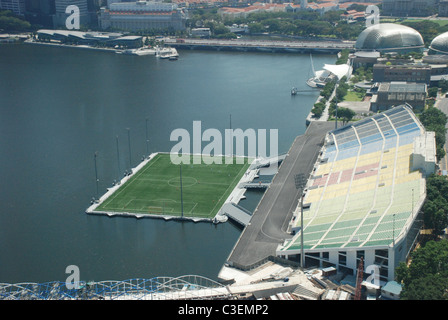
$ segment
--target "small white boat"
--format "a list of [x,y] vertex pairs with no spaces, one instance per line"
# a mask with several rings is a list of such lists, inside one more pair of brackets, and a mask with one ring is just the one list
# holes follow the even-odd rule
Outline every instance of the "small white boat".
[[159,58],[164,59],[172,59],[177,58],[180,56],[175,48],[162,48],[164,49],[160,49],[157,55]]

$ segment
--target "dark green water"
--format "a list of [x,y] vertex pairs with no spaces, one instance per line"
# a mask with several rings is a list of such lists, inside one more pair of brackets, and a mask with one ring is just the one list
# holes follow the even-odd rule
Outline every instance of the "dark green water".
[[[305,132],[305,119],[317,97],[317,92],[290,97],[291,86],[307,89],[305,83],[310,71],[309,55],[181,51],[179,61],[160,60],[152,56],[130,56],[77,49],[56,48],[33,45],[0,45],[0,282],[41,282],[66,279],[65,268],[69,265],[79,266],[81,280],[116,280],[197,274],[216,279],[219,271],[241,233],[241,229],[230,223],[223,224],[166,222],[161,220],[91,216],[84,213],[96,191],[94,156],[96,151],[100,194],[104,193],[118,175],[117,135],[121,171],[137,165],[146,151],[146,124],[148,124],[149,152],[168,151],[176,144],[170,141],[170,133],[177,128],[184,128],[191,132],[193,121],[202,120],[202,129],[215,128],[224,132],[232,118],[232,128],[279,129],[279,153],[286,152],[296,136]],[[242,205],[253,211],[261,197],[260,193],[250,192]],[[313,59],[316,68],[335,61],[335,56],[315,55]],[[128,132],[132,146],[129,153]]]

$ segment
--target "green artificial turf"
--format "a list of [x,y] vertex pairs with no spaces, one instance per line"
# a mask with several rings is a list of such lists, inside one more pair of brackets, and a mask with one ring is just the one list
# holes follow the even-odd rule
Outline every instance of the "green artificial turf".
[[169,154],[158,154],[136,173],[101,204],[94,210],[102,212],[119,212],[171,216],[182,216],[180,177],[180,173],[182,169],[182,188],[183,216],[195,218],[213,218],[236,186],[250,165],[247,159],[244,159],[244,164],[238,164],[235,158],[230,165],[225,163],[224,157],[221,164],[205,164],[203,160],[200,164],[193,164],[193,159],[187,164],[177,165],[172,163]]

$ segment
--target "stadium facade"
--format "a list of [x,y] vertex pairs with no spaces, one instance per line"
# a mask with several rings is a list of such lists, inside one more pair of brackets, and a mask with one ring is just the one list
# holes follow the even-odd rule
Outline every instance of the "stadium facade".
[[445,55],[447,55],[448,53],[448,32],[445,32],[435,37],[431,42],[430,47],[429,45],[430,53]]
[[424,41],[420,33],[414,29],[410,27],[398,24],[390,23],[380,23],[367,28],[360,33],[355,44],[355,49],[358,51],[368,51],[391,52],[398,52],[402,53],[415,51],[416,52],[422,52],[424,48]]
[[[413,247],[422,223],[420,211],[426,196],[425,177],[435,172],[436,165],[434,133],[426,131],[409,106],[402,105],[365,119],[329,132],[303,192],[302,202],[295,211],[290,224],[290,230],[294,235],[292,239],[286,240],[277,249],[277,256],[295,261],[301,261],[301,251],[305,253],[305,266],[335,267],[340,271],[355,275],[361,256],[365,267],[372,265],[378,266],[381,281],[385,282],[394,280],[394,271],[400,261],[404,261]],[[301,238],[301,210],[303,210],[303,249]]]

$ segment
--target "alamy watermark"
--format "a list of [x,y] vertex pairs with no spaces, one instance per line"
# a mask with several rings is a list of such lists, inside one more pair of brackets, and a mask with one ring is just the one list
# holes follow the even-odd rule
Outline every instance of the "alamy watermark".
[[70,275],[66,278],[65,284],[67,289],[70,290],[76,289],[80,289],[80,270],[78,266],[74,265],[70,265],[66,267],[65,272],[65,273]]
[[80,28],[80,11],[78,6],[74,5],[70,5],[66,7],[65,13],[70,15],[66,18],[65,25],[68,30],[72,30],[74,29],[79,30]]
[[368,27],[381,24],[380,23],[380,12],[379,8],[375,5],[368,5],[366,9],[366,27]]
[[[237,155],[236,160],[237,164],[244,164],[244,157],[253,158],[257,158],[278,157],[278,129],[269,129],[269,157],[267,154],[267,129],[247,129],[243,131],[242,129],[225,129],[224,138],[218,129],[210,128],[202,132],[202,125],[201,121],[193,121],[192,136],[188,130],[181,128],[173,130],[170,136],[170,140],[179,142],[172,147],[170,155],[171,162],[174,164],[190,164],[191,160],[194,164],[230,164],[234,163],[233,155]],[[201,155],[200,157],[193,157],[192,161],[190,154]],[[209,142],[203,148],[202,144],[203,142]],[[275,160],[271,165],[278,165]]]

